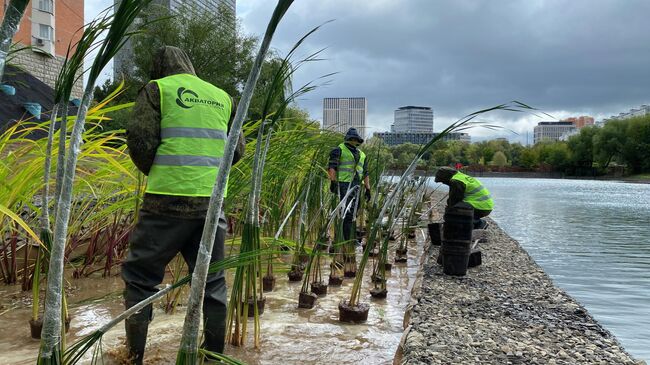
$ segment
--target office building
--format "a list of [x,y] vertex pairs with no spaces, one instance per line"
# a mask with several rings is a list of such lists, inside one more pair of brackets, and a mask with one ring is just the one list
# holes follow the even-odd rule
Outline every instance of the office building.
[[558,122],[539,122],[538,125],[534,127],[534,144],[538,143],[542,141],[558,141],[561,137],[567,133],[577,129],[573,122],[567,121],[560,121]]
[[366,128],[367,104],[365,97],[354,97],[350,98],[323,98],[323,129],[344,133],[353,126],[363,138],[365,138]]
[[[220,6],[224,6],[234,14],[236,14],[236,0],[153,0],[150,7],[162,7],[168,9],[173,12],[188,11],[198,11],[213,14],[218,14]],[[115,55],[113,66],[114,78],[118,78],[121,73],[133,74],[135,66],[132,61],[134,52],[132,42],[127,41],[120,51]],[[119,4],[120,0],[114,0],[115,5]]]
[[[65,59],[69,45],[77,43],[82,33],[77,31],[84,26],[84,0],[71,1],[67,0],[32,0],[27,6],[26,10],[13,41],[25,46],[29,46],[33,48],[17,52],[10,62],[18,66],[49,87],[54,88],[57,77]],[[74,97],[80,97],[83,92],[83,83],[80,78],[74,85],[73,92]],[[0,19],[3,19],[9,0],[0,0]]]
[[[398,132],[377,132],[372,135],[383,140],[387,145],[392,146],[408,143],[423,145],[427,143],[440,133],[428,132],[406,132],[402,133]],[[443,141],[458,141],[470,143],[472,138],[466,133],[452,132],[443,137]]]
[[391,127],[391,131],[400,133],[407,132],[433,133],[433,111],[431,107],[409,106],[403,106],[394,111],[394,123]]

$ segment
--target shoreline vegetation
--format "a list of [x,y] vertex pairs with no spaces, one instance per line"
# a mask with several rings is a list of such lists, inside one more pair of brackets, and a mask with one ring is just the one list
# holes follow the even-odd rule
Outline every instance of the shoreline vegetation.
[[[525,172],[509,172],[487,171],[479,171],[464,169],[462,169],[463,172],[471,175],[477,177],[504,178],[522,178],[555,179],[589,180],[602,181],[616,181],[628,183],[635,183],[650,184],[650,174],[639,174],[624,176],[570,176],[555,172],[537,172],[533,171]],[[423,176],[428,176],[432,177],[436,174],[432,171],[416,170],[414,175]],[[401,176],[401,170],[389,170],[387,174],[389,176]]]
[[595,320],[585,308],[566,292],[559,288],[518,242],[506,234],[493,220],[487,232],[488,242],[480,245],[483,258],[481,266],[469,269],[465,278],[443,275],[441,266],[435,263],[440,246],[427,245],[422,260],[419,274],[412,290],[411,303],[405,311],[403,336],[395,356],[394,364],[445,364],[449,363],[476,364],[574,364],[579,363],[636,365],[645,364],[644,360],[636,360],[628,353],[612,333]]
[[[544,177],[577,177],[650,181],[650,150],[647,145],[650,138],[650,115],[618,121],[610,121],[602,126],[586,126],[580,129],[578,133],[561,141],[542,140],[533,145],[523,145],[519,143],[511,143],[505,139],[496,139],[471,143],[460,141],[442,141],[437,143],[431,151],[427,152],[417,166],[418,170],[432,171],[439,166],[453,166],[462,165],[470,173],[540,173]],[[411,143],[390,146],[382,156],[390,170],[401,170],[405,168],[419,146]]]

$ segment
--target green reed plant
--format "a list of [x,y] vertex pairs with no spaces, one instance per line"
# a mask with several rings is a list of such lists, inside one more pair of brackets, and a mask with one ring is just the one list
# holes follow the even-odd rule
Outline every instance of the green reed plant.
[[[220,218],[225,189],[236,145],[261,68],[263,62],[278,24],[294,0],[280,0],[276,6],[266,31],[260,48],[245,86],[231,127],[230,134],[218,172],[216,183],[211,196],[196,264],[193,274],[192,284],[181,342],[176,362],[178,364],[196,364],[198,357],[198,343],[201,312],[201,305],[203,301],[206,279],[219,217]],[[249,231],[243,234],[252,234],[256,233]]]
[[[88,82],[79,108],[70,139],[70,146],[67,154],[65,166],[58,166],[64,169],[60,197],[56,203],[55,226],[49,263],[48,279],[42,336],[38,364],[61,364],[63,355],[61,329],[63,278],[64,255],[72,197],[72,189],[82,140],[82,136],[96,80],[105,66],[115,55],[128,39],[129,35],[129,28],[140,12],[152,0],[122,0],[116,8],[104,39],[98,47],[97,55],[88,73]],[[94,45],[94,39],[82,39],[81,43],[86,42]],[[97,26],[103,28],[101,21]]]
[[367,245],[359,265],[358,269],[349,299],[345,304],[350,307],[358,307],[363,274],[366,265],[368,260],[369,250],[373,245],[378,236],[378,231],[382,225],[382,221],[389,209],[393,206],[405,187],[405,185],[414,171],[419,161],[428,150],[432,148],[434,144],[450,133],[464,130],[481,125],[490,128],[494,128],[499,126],[489,125],[482,123],[473,121],[477,116],[490,112],[500,111],[517,112],[533,112],[535,109],[523,103],[514,100],[513,102],[507,103],[484,109],[471,113],[461,118],[446,128],[439,134],[433,138],[426,144],[421,147],[414,158],[397,181],[395,186],[386,198],[376,219],[371,228],[368,238]]
[[[298,47],[304,40],[306,36],[298,42],[283,60],[280,67],[274,76],[270,90],[267,96],[263,110],[263,115],[265,119],[261,122],[257,135],[252,167],[251,189],[249,194],[246,218],[242,237],[241,252],[260,249],[260,216],[261,212],[260,205],[263,172],[273,130],[288,105],[298,96],[313,89],[313,86],[309,84],[290,94],[286,99],[282,100],[279,107],[269,116],[271,106],[276,104],[276,100],[283,95],[287,83],[291,81],[291,76],[296,68],[291,67],[290,58]],[[228,328],[233,328],[234,333],[229,334],[231,344],[244,345],[247,337],[247,318],[249,314],[249,306],[253,305],[254,341],[255,347],[259,348],[261,338],[259,312],[265,301],[263,294],[263,273],[261,261],[239,269],[235,275],[229,307]]]

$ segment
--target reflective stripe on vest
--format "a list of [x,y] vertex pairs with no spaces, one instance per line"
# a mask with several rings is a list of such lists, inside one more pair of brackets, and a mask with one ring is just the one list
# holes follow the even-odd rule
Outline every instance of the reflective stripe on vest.
[[354,154],[350,150],[345,144],[344,142],[339,145],[341,152],[338,168],[337,166],[337,180],[340,182],[353,182],[355,175],[355,170],[360,179],[363,178],[364,171],[363,170],[364,165],[366,156],[364,152],[359,149],[357,149],[359,153],[359,159],[358,164],[355,160]]
[[472,177],[459,172],[458,172],[450,179],[462,182],[465,186],[465,192],[463,201],[473,206],[474,209],[479,210],[492,210],[494,205],[490,193],[480,182],[480,181]]
[[229,94],[193,75],[179,74],[152,81],[157,83],[160,91],[161,131],[161,143],[158,147],[148,178],[146,193],[183,196],[207,197],[211,195],[220,163],[223,157],[227,134],[227,129],[232,107]]

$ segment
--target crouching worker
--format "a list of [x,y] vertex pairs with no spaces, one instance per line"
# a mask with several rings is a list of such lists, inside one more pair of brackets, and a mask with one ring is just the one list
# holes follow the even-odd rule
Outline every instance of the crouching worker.
[[[180,251],[191,273],[194,269],[208,206],[220,162],[223,157],[228,131],[235,109],[231,97],[221,89],[197,77],[188,56],[177,47],[163,47],[155,54],[151,72],[151,81],[140,92],[135,102],[132,118],[127,125],[127,143],[132,160],[139,170],[149,177],[137,224],[130,238],[128,254],[120,270],[125,283],[124,298],[127,309],[157,292],[156,286],[163,281],[166,266]],[[224,348],[227,297],[224,272],[208,274],[203,305],[204,333],[202,347],[212,352],[222,353]],[[127,346],[133,364],[142,364],[149,324],[152,318],[152,304],[125,320]],[[218,261],[224,259],[224,244],[226,233],[226,222],[222,212],[210,261]],[[246,148],[241,134],[233,162],[238,161]]]
[[435,178],[435,182],[439,182],[449,186],[449,196],[447,202],[447,208],[451,207],[462,201],[471,205],[474,209],[474,229],[483,229],[487,228],[487,223],[483,218],[490,214],[494,205],[490,193],[481,183],[478,179],[469,176],[449,167],[442,167],[436,173]]

